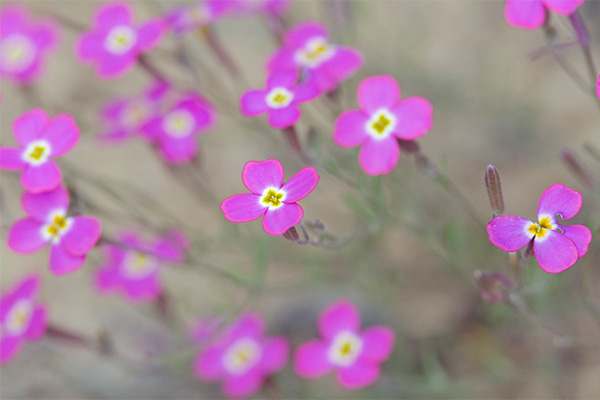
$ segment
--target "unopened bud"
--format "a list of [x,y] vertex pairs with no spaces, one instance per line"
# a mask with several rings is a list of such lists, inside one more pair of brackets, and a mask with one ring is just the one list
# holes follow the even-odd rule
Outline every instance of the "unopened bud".
[[495,273],[483,272],[479,270],[475,270],[473,275],[479,286],[481,296],[486,302],[497,303],[504,301],[506,299],[508,290],[512,285],[510,281],[503,275],[499,273]]
[[532,239],[528,244],[526,248],[523,253],[523,259],[527,260],[535,255],[533,244],[534,242]]
[[490,164],[487,166],[485,174],[485,183],[492,213],[494,218],[504,212],[504,204],[502,191],[500,177],[498,172],[495,167]]
[[597,185],[596,181],[590,173],[579,161],[576,157],[570,150],[566,149],[562,149],[559,154],[561,159],[575,176],[576,176],[592,189],[595,189]]
[[420,152],[420,147],[418,143],[416,141],[412,140],[404,140],[398,139],[398,142],[402,150],[407,152],[408,153],[416,153]]
[[298,233],[295,227],[290,227],[283,235],[284,237],[289,240],[294,242],[298,242],[300,238]]
[[322,234],[326,232],[326,227],[325,225],[320,219],[316,219],[313,224],[312,227],[313,230],[318,234]]

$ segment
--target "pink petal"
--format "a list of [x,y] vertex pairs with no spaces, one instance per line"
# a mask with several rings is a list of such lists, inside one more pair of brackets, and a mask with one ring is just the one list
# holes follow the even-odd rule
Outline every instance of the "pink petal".
[[337,379],[339,384],[346,389],[353,390],[359,389],[373,384],[379,377],[381,372],[379,366],[367,360],[363,360],[359,358],[354,364],[348,367],[343,367],[338,370]]
[[348,78],[361,68],[363,61],[362,52],[347,46],[336,46],[334,55],[322,65],[324,69],[339,82]]
[[160,141],[160,148],[162,156],[170,163],[183,163],[191,160],[198,154],[198,140],[197,135],[193,133],[185,137],[177,138],[163,136],[163,140]]
[[12,148],[0,147],[0,169],[11,170],[18,170],[24,168],[27,164],[21,157],[24,149],[18,148]]
[[137,31],[137,46],[143,51],[147,51],[151,49],[156,46],[163,36],[166,30],[166,26],[164,22],[160,20],[155,19],[147,22]]
[[318,320],[318,330],[321,336],[325,338],[333,338],[339,333],[343,331],[358,332],[361,323],[359,311],[354,304],[347,300],[341,300],[332,304],[321,313]]
[[[22,279],[16,286],[16,288],[9,294],[14,302],[14,300],[25,299],[23,298],[34,300],[38,293],[40,288],[41,282],[41,277],[37,274],[30,274]],[[6,300],[3,296],[2,301]],[[3,318],[4,316],[4,312],[2,312]],[[4,309],[4,303],[3,306]]]
[[166,238],[162,237],[156,239],[154,246],[154,252],[157,256],[166,260],[179,263],[184,261],[185,257],[185,253],[181,245],[177,243],[171,238]]
[[288,339],[282,336],[275,336],[264,340],[262,347],[262,355],[260,363],[261,369],[264,373],[271,374],[276,372],[283,368],[287,363],[290,350],[290,345]]
[[524,218],[513,216],[498,216],[490,221],[487,225],[487,231],[489,236],[489,240],[496,246],[504,251],[511,252],[515,252],[525,247],[534,236],[533,234],[528,231],[533,222]]
[[121,281],[118,269],[111,266],[99,268],[95,273],[94,278],[94,285],[99,292],[104,293],[109,291],[117,287]]
[[249,372],[239,376],[233,375],[227,376],[223,384],[223,391],[227,398],[242,398],[250,396],[259,390],[263,382],[263,377],[256,370],[250,370]]
[[91,31],[82,34],[77,41],[76,50],[77,58],[82,62],[89,62],[95,60],[105,53],[104,42],[106,34],[101,32]]
[[284,39],[286,46],[293,47],[293,48],[302,46],[309,40],[313,38],[323,38],[327,39],[329,36],[327,29],[324,25],[316,21],[306,21],[295,26],[287,32]]
[[505,4],[504,11],[505,19],[509,25],[531,30],[539,28],[544,22],[546,18],[546,10],[540,0],[508,0]]
[[286,203],[292,203],[300,200],[312,192],[317,185],[319,180],[319,176],[314,167],[305,167],[288,180],[281,189],[286,193],[285,198],[282,200]]
[[162,291],[162,286],[157,273],[156,273],[143,278],[145,279],[133,280],[125,280],[123,283],[126,295],[131,301],[140,302],[145,302],[154,300],[159,297],[159,296]]
[[282,129],[293,125],[297,122],[300,117],[301,113],[300,109],[292,103],[292,104],[284,108],[278,109],[273,109],[269,110],[268,122],[271,126],[275,128]]
[[81,256],[72,255],[59,243],[58,243],[51,246],[50,253],[50,259],[49,263],[50,267],[50,271],[56,275],[63,275],[78,270],[82,266],[86,259],[85,255]]
[[329,347],[325,342],[318,340],[311,340],[300,345],[296,350],[294,361],[294,370],[296,374],[303,378],[317,378],[329,373],[333,368],[328,356]]
[[132,21],[132,11],[130,5],[124,2],[113,2],[111,3],[105,3],[98,7],[95,16],[95,26],[107,30],[115,26],[122,25],[131,25]]
[[42,108],[36,108],[18,117],[13,123],[13,130],[16,140],[22,147],[26,147],[31,142],[39,138],[44,127],[49,123],[50,119],[47,113]]
[[541,0],[547,8],[556,13],[564,15],[569,15],[576,11],[577,8],[584,3],[585,0]]
[[399,144],[394,136],[390,136],[383,139],[369,139],[365,141],[359,153],[359,163],[364,172],[369,175],[374,176],[391,172],[397,164],[400,154]]
[[21,253],[30,253],[41,249],[48,243],[47,239],[42,236],[41,231],[43,225],[44,224],[31,218],[25,218],[14,223],[11,227],[8,234],[8,246],[14,251]]
[[61,238],[61,243],[65,248],[68,251],[74,255],[85,255],[90,249],[94,247],[100,238],[101,234],[101,227],[99,221],[92,217],[76,216],[71,218],[71,224],[70,228]]
[[0,11],[0,37],[5,37],[12,33],[18,32],[22,32],[24,25],[27,25],[28,16],[28,12],[26,8],[20,5],[12,4],[8,6],[4,5]]
[[272,72],[279,70],[287,70],[291,69],[296,70],[296,64],[294,58],[294,51],[286,49],[280,49],[273,54],[269,60],[267,64],[267,69]]
[[242,173],[242,180],[245,186],[253,193],[261,195],[265,189],[270,187],[279,189],[282,185],[284,173],[283,167],[279,161],[275,159],[270,159],[263,161],[249,161],[244,165]]
[[122,55],[115,55],[107,53],[103,54],[99,59],[100,64],[97,73],[100,78],[116,78],[128,72],[136,63],[136,57],[129,52]]
[[47,221],[48,217],[51,212],[60,211],[66,214],[69,206],[69,195],[65,187],[59,185],[56,189],[38,194],[28,193],[24,193],[21,200],[22,206],[27,213],[27,214],[40,221]]
[[253,117],[265,113],[269,108],[265,100],[266,92],[262,90],[250,90],[241,97],[240,102],[241,110],[244,116],[249,117]]
[[217,346],[213,346],[206,349],[199,354],[194,361],[194,372],[196,376],[203,380],[210,381],[220,380],[225,374],[225,370],[222,362],[223,354],[223,349]]
[[553,230],[547,229],[544,238],[536,237],[534,240],[534,252],[539,265],[543,270],[549,273],[559,273],[569,268],[576,263],[579,256],[576,244],[565,236]]
[[371,115],[381,108],[390,109],[397,103],[400,98],[400,87],[394,78],[388,75],[380,75],[364,79],[358,86],[357,95],[358,102],[362,109]]
[[347,110],[340,114],[335,123],[333,138],[333,141],[338,145],[342,147],[354,147],[363,143],[368,137],[365,127],[368,121],[368,116],[361,110],[352,109],[354,110]]
[[559,228],[563,230],[563,235],[565,236],[573,242],[577,248],[579,257],[583,257],[587,252],[590,243],[592,239],[592,235],[591,231],[588,227],[581,225],[577,225],[565,226],[559,225]]
[[80,132],[75,120],[71,115],[61,114],[53,118],[44,130],[41,136],[49,142],[51,146],[51,156],[54,157],[60,156],[69,151],[76,145],[79,139]]
[[580,211],[582,204],[582,197],[579,192],[559,183],[556,183],[544,191],[540,198],[538,206],[538,218],[540,219],[549,216],[555,218],[557,214],[560,214],[562,219],[568,219],[573,217]]
[[263,215],[267,211],[267,206],[261,203],[260,196],[252,193],[245,193],[232,196],[222,201],[220,209],[224,212],[225,218],[231,222],[240,223],[248,222],[256,219]]
[[275,208],[268,209],[263,218],[262,224],[264,231],[272,235],[282,235],[290,228],[299,223],[303,217],[303,208],[296,203],[287,204],[282,202],[281,205]]
[[21,336],[2,336],[0,339],[0,364],[6,364],[14,359],[19,352],[21,348],[22,344],[22,340]]
[[320,95],[320,91],[317,86],[310,82],[306,82],[298,85],[293,89],[293,93],[294,97],[293,102],[296,104],[306,102],[312,100],[316,98]]
[[141,131],[146,138],[150,140],[156,140],[163,135],[163,126],[162,128],[163,121],[163,117],[156,117],[151,119],[141,127]]
[[47,309],[43,306],[37,306],[34,311],[27,329],[24,333],[24,337],[30,340],[36,340],[40,338],[45,333],[47,325]]
[[295,85],[298,80],[298,74],[295,70],[291,69],[292,70],[279,70],[275,71],[268,77],[266,86],[268,90],[278,87],[282,87],[288,89],[292,89]]
[[360,335],[363,345],[361,357],[374,361],[382,362],[388,359],[393,349],[395,338],[395,333],[391,328],[384,326],[375,326],[363,330]]
[[420,97],[410,97],[400,101],[391,111],[397,119],[396,125],[394,129],[393,134],[397,137],[404,140],[414,140],[426,134],[431,128],[433,121],[433,108],[431,104],[427,99]]
[[48,20],[43,20],[32,30],[31,34],[31,38],[36,44],[40,50],[51,47],[57,43],[60,35],[60,30],[59,26],[52,20],[46,19]]
[[40,193],[52,190],[59,186],[62,180],[62,174],[57,164],[51,159],[49,159],[42,164],[36,166],[32,165],[27,165],[24,169],[21,175],[21,182],[23,186],[28,192],[35,193]]
[[246,312],[240,316],[236,322],[230,327],[228,337],[233,341],[242,337],[246,337],[258,339],[264,336],[266,329],[263,318],[257,313],[253,312]]

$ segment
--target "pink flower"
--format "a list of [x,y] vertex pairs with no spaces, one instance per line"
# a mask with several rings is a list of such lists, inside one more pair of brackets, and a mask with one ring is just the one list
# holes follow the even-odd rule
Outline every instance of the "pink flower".
[[63,186],[58,186],[56,189],[39,194],[25,193],[22,197],[22,206],[29,216],[14,223],[10,229],[8,236],[8,246],[13,250],[19,253],[30,253],[39,250],[50,242],[50,271],[57,275],[61,275],[72,272],[80,268],[85,260],[86,254],[96,243],[100,239],[101,229],[99,221],[93,217],[79,216],[66,217],[69,206],[69,194]]
[[7,78],[19,84],[24,84],[32,82],[42,74],[44,59],[47,53],[58,43],[58,29],[55,23],[49,19],[33,22],[26,9],[20,6],[13,5],[0,8],[0,76]]
[[213,127],[216,120],[216,114],[211,104],[203,98],[193,93],[185,96],[165,114],[151,119],[142,129],[145,136],[158,144],[162,155],[167,162],[176,164],[190,161],[198,154],[198,145],[197,136]]
[[296,26],[286,33],[283,47],[276,52],[271,58],[268,65],[270,71],[293,69],[299,69],[308,81],[312,81],[322,92],[328,92],[335,89],[338,83],[350,77],[361,67],[363,62],[361,53],[353,48],[347,46],[331,44],[329,40],[329,35],[326,27],[316,21],[307,21]]
[[82,62],[97,64],[97,75],[101,78],[112,78],[122,75],[134,66],[139,55],[150,50],[158,44],[165,30],[165,23],[160,20],[151,20],[138,28],[133,23],[132,12],[129,3],[121,2],[104,3],[96,10],[94,28],[82,34],[77,43],[77,55]]
[[14,148],[0,147],[0,169],[15,170],[23,169],[21,176],[21,182],[26,190],[33,193],[38,193],[56,188],[62,180],[62,175],[58,165],[51,159],[60,156],[71,150],[77,143],[80,135],[79,130],[73,117],[66,114],[61,114],[51,119],[44,110],[37,108],[22,115],[13,122],[13,132],[20,147]]
[[222,323],[221,319],[216,317],[209,317],[196,321],[188,326],[188,336],[193,344],[198,345],[203,345],[210,341],[214,338],[218,331],[218,330]]
[[301,170],[283,184],[284,171],[280,161],[273,159],[262,161],[250,161],[245,164],[242,173],[242,180],[244,184],[252,193],[239,194],[226,198],[221,204],[221,209],[224,213],[225,218],[229,221],[239,223],[251,221],[263,216],[262,224],[265,231],[272,235],[282,235],[289,229],[301,221],[303,217],[303,209],[296,202],[307,196],[316,186],[319,180],[319,176],[314,167],[307,167]]
[[427,99],[420,97],[410,97],[400,100],[400,88],[393,77],[385,75],[368,77],[360,83],[357,93],[358,102],[361,108],[348,110],[342,113],[338,118],[335,125],[333,139],[336,144],[343,147],[349,147],[362,146],[359,155],[359,163],[364,172],[371,176],[390,173],[398,162],[400,151],[398,140],[414,140],[426,134],[431,128],[433,121],[431,104]]
[[311,379],[320,377],[336,370],[338,383],[346,389],[359,389],[374,383],[380,377],[380,364],[389,358],[393,348],[395,337],[394,330],[384,326],[376,326],[360,331],[360,315],[355,305],[348,301],[342,300],[331,305],[322,312],[318,321],[318,330],[322,338],[309,341],[304,343],[297,348],[294,363],[295,372],[301,377]]
[[298,74],[292,70],[286,71],[276,71],[271,74],[267,80],[267,90],[251,90],[247,92],[241,97],[240,101],[242,112],[246,117],[253,117],[267,112],[269,124],[275,128],[285,128],[293,125],[297,122],[301,115],[301,111],[297,104],[309,101],[317,97],[320,93],[317,87],[310,83],[297,84]]
[[95,272],[95,287],[102,293],[113,291],[119,292],[132,302],[156,300],[162,291],[162,287],[159,274],[165,262],[183,263],[185,256],[184,252],[186,244],[181,242],[178,237],[171,235],[156,238],[153,242],[144,243],[137,234],[132,232],[117,235],[117,240],[124,246],[112,245],[105,246],[107,262]]
[[242,15],[247,14],[259,13],[275,15],[283,14],[289,7],[292,1],[288,0],[231,0],[232,6],[232,12],[242,14]]
[[167,17],[169,24],[175,32],[180,34],[199,29],[203,27],[211,24],[227,13],[231,7],[231,3],[223,0],[206,0],[202,2],[196,2],[195,4],[178,7],[170,11]]
[[534,252],[539,266],[548,273],[559,273],[571,267],[581,257],[585,255],[592,238],[590,229],[582,225],[563,226],[558,223],[557,216],[563,219],[570,219],[578,213],[582,205],[582,197],[580,193],[560,183],[556,183],[548,188],[541,196],[538,206],[538,222],[533,222],[527,219],[515,216],[499,216],[490,221],[487,226],[490,241],[496,246],[505,251],[515,252],[523,248],[532,242]]
[[250,396],[258,391],[266,377],[280,370],[287,364],[289,351],[289,344],[286,338],[279,336],[265,337],[265,327],[262,318],[257,313],[246,313],[230,326],[219,339],[207,347],[199,354],[194,363],[195,374],[201,379],[207,381],[223,381],[222,388],[225,395],[230,398],[240,398]]
[[600,99],[600,75],[599,75],[596,85],[596,94],[599,99]]
[[41,279],[38,275],[29,275],[23,279],[17,284],[2,295],[0,299],[0,364],[4,364],[10,362],[18,353],[22,345],[24,340],[37,340],[42,337],[46,330],[47,320],[47,310],[45,306],[36,302],[36,298],[38,293]]
[[509,25],[531,30],[539,28],[545,22],[548,10],[555,12],[562,15],[570,15],[586,0],[506,0],[504,11],[506,21]]

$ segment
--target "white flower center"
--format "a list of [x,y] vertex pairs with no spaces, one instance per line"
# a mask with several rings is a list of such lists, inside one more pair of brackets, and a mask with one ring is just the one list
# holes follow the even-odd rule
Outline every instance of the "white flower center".
[[58,211],[51,212],[46,224],[42,226],[41,231],[42,236],[48,241],[50,241],[53,243],[57,243],[60,241],[60,237],[66,233],[70,229],[72,225],[72,218],[66,218],[66,212],[60,210],[56,210]]
[[315,37],[306,42],[305,46],[297,50],[294,55],[295,61],[300,65],[307,68],[315,68],[332,57],[335,53],[335,47],[329,43],[327,39],[323,37]]
[[294,97],[293,93],[285,88],[281,87],[276,87],[269,92],[266,96],[266,101],[269,107],[278,109],[279,108],[283,108],[288,106],[292,101]]
[[253,340],[248,338],[241,338],[232,344],[223,356],[223,362],[225,367],[228,372],[234,375],[241,375],[247,371],[259,361],[261,354],[261,350],[257,343]]
[[259,204],[264,207],[276,208],[282,205],[282,203],[286,196],[286,193],[280,189],[277,189],[273,187],[269,187],[264,190],[262,194],[259,198],[260,198]]
[[122,125],[127,128],[134,128],[138,127],[144,123],[150,116],[152,112],[152,108],[148,101],[141,99],[131,101],[125,106],[120,114],[120,120]]
[[135,30],[128,26],[124,25],[120,25],[111,29],[105,39],[104,44],[105,48],[110,52],[117,55],[121,55],[130,51],[137,41],[137,34]]
[[375,112],[367,122],[365,128],[368,133],[375,139],[383,139],[389,136],[394,129],[396,125],[396,117],[386,109],[380,109]]
[[23,71],[29,67],[35,61],[36,48],[35,44],[26,36],[18,33],[10,35],[1,41],[0,42],[0,68],[5,71],[11,73],[18,73]]
[[44,140],[35,140],[28,145],[23,152],[20,158],[31,165],[36,166],[40,165],[46,162],[51,154],[51,147],[50,143]]
[[358,336],[350,332],[340,332],[334,339],[328,350],[328,356],[331,363],[340,366],[349,366],[353,364],[355,360],[361,352],[363,347],[363,342]]
[[21,299],[8,311],[4,323],[4,331],[11,336],[15,336],[23,334],[28,327],[33,313],[33,305],[30,300]]
[[163,128],[167,134],[173,137],[178,138],[182,138],[187,136],[191,134],[195,127],[195,120],[193,116],[190,112],[183,110],[177,110],[171,112],[163,118]]
[[124,276],[131,279],[136,280],[144,278],[155,272],[158,268],[158,263],[157,259],[149,255],[135,251],[128,251],[124,259],[122,265],[122,271]]

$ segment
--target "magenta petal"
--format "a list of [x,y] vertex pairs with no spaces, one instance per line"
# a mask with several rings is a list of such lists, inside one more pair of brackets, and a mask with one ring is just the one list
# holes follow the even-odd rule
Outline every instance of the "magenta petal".
[[393,349],[395,338],[395,333],[391,328],[383,326],[375,326],[363,330],[360,335],[363,345],[361,357],[380,362],[386,360],[390,355]]
[[346,389],[355,390],[371,385],[380,377],[380,369],[379,365],[371,363],[366,360],[359,359],[354,364],[348,367],[343,367],[338,370],[337,379],[340,385]]
[[223,351],[220,347],[214,346],[208,348],[198,355],[194,361],[194,371],[195,375],[204,380],[211,381],[219,380],[225,373],[222,361],[223,355]]
[[223,386],[223,393],[229,398],[241,398],[250,396],[260,389],[263,381],[263,377],[258,371],[251,369],[250,371],[242,375],[237,376],[235,375],[230,375],[226,377]]
[[[8,296],[13,301],[26,298],[27,299],[34,300],[39,292],[41,281],[41,277],[36,274],[31,274],[22,279],[16,286],[14,290],[10,292]],[[0,310],[1,320],[4,318],[5,314],[4,306],[6,299],[4,295],[0,301],[2,301],[2,310]]]
[[30,340],[34,340],[38,339],[45,333],[47,325],[47,309],[43,306],[37,306],[34,311],[31,317],[30,323],[27,329],[24,333],[25,337]]
[[21,336],[2,336],[0,339],[0,364],[5,364],[11,361],[18,354],[20,349],[22,345],[22,340]]
[[400,101],[391,111],[397,119],[393,134],[397,137],[404,140],[414,140],[426,134],[431,128],[433,121],[433,108],[431,104],[427,99],[420,97],[410,97]]
[[542,0],[545,6],[552,11],[559,14],[565,15],[569,15],[573,13],[579,6],[583,4],[585,0]]
[[374,176],[391,172],[397,164],[399,158],[400,152],[399,144],[394,136],[390,136],[383,139],[369,139],[365,141],[359,153],[359,163],[364,172],[369,175]]
[[504,11],[505,19],[509,25],[531,30],[538,28],[544,23],[546,16],[546,10],[540,0],[508,0],[505,4]]
[[71,217],[70,222],[71,225],[69,229],[61,238],[61,243],[65,248],[68,251],[74,255],[84,255],[97,243],[101,235],[101,227],[99,221],[93,217],[75,216],[76,217]]
[[269,108],[265,100],[266,96],[266,92],[262,90],[251,90],[245,93],[244,93],[240,100],[241,110],[244,116],[251,117],[259,115],[265,113]]
[[137,46],[143,51],[147,51],[155,47],[163,36],[166,27],[164,22],[160,20],[154,20],[146,22],[137,32]]
[[241,194],[235,195],[225,199],[221,204],[221,209],[224,213],[225,218],[231,222],[240,223],[248,222],[256,219],[263,215],[267,209],[266,205],[261,203],[261,197],[252,193]]
[[264,321],[258,313],[252,312],[247,312],[239,317],[236,323],[232,326],[230,328],[228,337],[233,341],[242,337],[246,337],[258,339],[264,336],[266,329]]
[[107,292],[114,288],[118,286],[121,281],[120,276],[117,269],[111,266],[107,267],[103,267],[96,270],[94,277],[94,285],[99,292]]
[[50,213],[56,211],[60,211],[66,215],[69,205],[69,195],[66,189],[62,186],[58,186],[55,190],[50,191],[37,194],[29,193],[24,193],[21,202],[24,209],[29,215],[41,221],[46,221],[48,218]]
[[328,74],[334,77],[338,82],[346,79],[355,73],[363,64],[363,58],[361,52],[353,48],[346,46],[336,46],[334,56],[323,64],[323,68],[327,70]]
[[38,47],[38,48],[46,50],[47,47],[50,47],[57,43],[60,36],[60,30],[59,25],[52,20],[47,19],[42,21],[31,31],[31,37]]
[[0,37],[5,37],[12,33],[18,32],[22,32],[25,25],[27,25],[28,13],[27,9],[20,5],[13,4],[11,5],[3,5],[0,12]]
[[12,148],[0,147],[0,169],[11,170],[19,170],[25,167],[27,164],[21,157],[24,149],[18,148]]
[[70,253],[59,243],[58,243],[51,246],[50,253],[50,259],[49,263],[51,272],[57,275],[63,275],[78,270],[82,266],[85,261],[86,256],[77,256]]
[[162,156],[170,163],[183,163],[191,160],[198,154],[198,140],[197,135],[193,133],[185,137],[179,138],[164,137],[164,139],[160,141],[160,148]]
[[301,206],[296,203],[287,204],[282,202],[281,205],[275,208],[268,209],[263,218],[262,224],[264,231],[272,235],[282,235],[290,228],[299,223],[303,217],[303,210]]
[[329,36],[327,29],[323,24],[315,21],[307,21],[295,26],[286,33],[285,38],[285,44],[290,47],[299,47],[304,45],[309,40],[313,38],[323,38],[327,39]]
[[281,188],[283,182],[284,172],[282,165],[277,159],[269,159],[262,161],[249,161],[244,165],[242,173],[242,180],[245,186],[252,192],[256,194],[262,195],[263,191],[268,188]]
[[487,231],[489,236],[489,240],[496,246],[504,251],[511,252],[515,252],[526,246],[534,236],[533,234],[528,231],[529,227],[534,223],[524,218],[513,216],[498,216],[490,221],[487,225]]
[[368,121],[368,116],[361,110],[346,110],[337,118],[334,129],[333,140],[336,144],[342,147],[354,147],[360,145],[369,137],[365,127]]
[[360,313],[354,304],[346,300],[341,300],[332,304],[323,311],[319,317],[318,322],[318,330],[321,336],[325,338],[334,338],[338,333],[343,331],[356,332],[360,329]]
[[277,70],[296,69],[296,64],[294,58],[294,51],[286,49],[282,49],[277,51],[272,55],[267,64],[267,69],[272,72]]
[[11,227],[8,234],[8,246],[14,251],[21,253],[29,253],[34,252],[44,247],[49,241],[41,235],[41,230],[44,224],[31,218],[25,218],[14,223]]
[[540,198],[538,206],[538,220],[548,216],[550,216],[553,220],[559,213],[563,219],[567,219],[571,218],[577,214],[581,208],[582,204],[582,197],[579,192],[559,183],[556,183],[544,191]]
[[579,254],[576,246],[573,241],[561,234],[553,230],[547,229],[544,238],[538,237],[534,239],[534,252],[539,265],[543,270],[549,273],[559,273],[571,267],[577,261]]
[[276,372],[283,368],[287,363],[290,349],[290,345],[288,339],[282,336],[274,336],[265,340],[262,345],[262,354],[260,362],[262,371],[267,374],[271,374]]
[[281,189],[286,193],[283,202],[288,203],[293,203],[305,197],[312,192],[312,190],[318,185],[319,177],[314,167],[305,167],[288,180]]
[[136,57],[129,53],[121,55],[116,55],[105,53],[100,59],[100,64],[97,71],[100,78],[115,78],[126,73],[130,69],[135,65],[136,61]]
[[79,60],[83,62],[87,62],[95,60],[101,54],[105,53],[104,44],[105,34],[101,32],[92,31],[83,33],[79,38],[77,42],[76,49],[76,53]]
[[52,120],[44,130],[41,136],[49,142],[51,146],[51,153],[52,157],[60,156],[69,151],[76,145],[79,139],[80,132],[75,120],[71,115],[61,114],[52,119]]
[[122,25],[131,25],[132,19],[132,11],[130,5],[125,2],[113,2],[111,3],[105,3],[98,7],[95,16],[95,26],[107,30],[115,26]]
[[145,279],[133,280],[125,280],[123,286],[124,284],[125,293],[130,300],[137,302],[142,302],[154,300],[159,296],[162,291],[162,286],[157,274],[156,273],[143,278]]
[[563,230],[563,235],[565,236],[573,242],[577,248],[579,257],[583,257],[587,253],[589,245],[592,239],[592,235],[591,231],[588,227],[580,225],[560,226],[559,224],[559,228]]
[[42,131],[50,119],[47,113],[42,108],[36,108],[18,117],[13,123],[13,131],[16,139],[19,144],[24,147],[34,140],[38,139]]
[[297,122],[300,117],[301,113],[300,109],[292,103],[292,104],[284,108],[278,109],[270,109],[268,119],[269,124],[275,128],[282,129],[293,125]]
[[381,108],[390,109],[397,103],[400,97],[400,87],[393,77],[386,75],[381,75],[364,79],[358,86],[357,95],[358,102],[362,109],[371,115]]
[[296,350],[294,360],[294,370],[296,374],[303,378],[318,378],[330,372],[333,368],[328,356],[329,348],[325,342],[318,340],[311,340],[300,345]]
[[298,79],[298,74],[295,70],[291,69],[289,70],[279,70],[275,71],[268,77],[266,85],[267,89],[273,89],[279,87],[290,89],[294,87]]
[[28,192],[35,193],[39,193],[52,190],[59,186],[62,180],[62,174],[57,164],[51,159],[49,159],[42,164],[36,166],[32,165],[29,165],[25,167],[21,175],[21,182],[23,186]]
[[306,102],[312,100],[316,98],[321,94],[317,86],[310,82],[306,82],[300,84],[296,86],[293,90],[294,99],[293,100],[295,104]]

